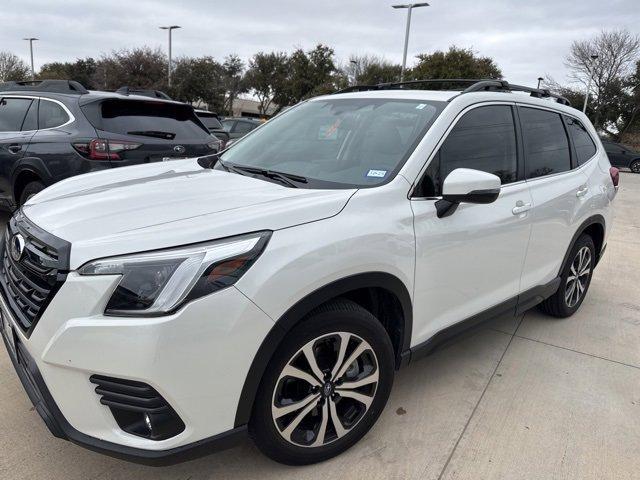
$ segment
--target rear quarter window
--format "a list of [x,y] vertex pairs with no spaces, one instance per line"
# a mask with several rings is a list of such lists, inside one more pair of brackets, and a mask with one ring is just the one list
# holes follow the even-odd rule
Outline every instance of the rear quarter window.
[[107,99],[97,105],[89,104],[82,107],[85,114],[95,128],[108,132],[132,136],[151,137],[169,140],[205,139],[211,136],[202,124],[191,107],[186,105],[162,102],[112,99]]
[[55,128],[65,124],[69,121],[69,116],[61,106],[56,103],[44,99],[40,99],[38,119],[39,117],[39,129]]
[[584,125],[577,119],[570,117],[565,117],[568,127],[569,133],[572,139],[576,153],[578,166],[587,162],[590,158],[594,156],[596,152],[596,146]]

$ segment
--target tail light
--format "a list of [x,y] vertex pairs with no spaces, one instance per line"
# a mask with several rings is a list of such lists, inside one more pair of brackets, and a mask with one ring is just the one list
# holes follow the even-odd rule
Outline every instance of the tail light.
[[610,167],[609,171],[614,187],[618,187],[619,181],[619,169],[614,167]]
[[121,158],[119,154],[125,151],[134,150],[143,145],[140,143],[128,141],[102,139],[96,138],[98,139],[93,139],[86,143],[84,142],[73,143],[73,146],[78,152],[87,157],[94,160],[120,160]]
[[207,147],[212,150],[214,150],[217,152],[219,152],[223,150],[225,145],[223,140],[216,139],[214,141],[207,143]]

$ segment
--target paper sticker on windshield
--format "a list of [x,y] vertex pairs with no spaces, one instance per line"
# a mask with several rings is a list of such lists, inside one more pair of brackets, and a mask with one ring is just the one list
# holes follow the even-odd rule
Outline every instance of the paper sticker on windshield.
[[418,105],[417,104],[416,109],[423,109],[428,105],[423,103],[422,103]]
[[369,170],[366,176],[369,177],[382,178],[386,176],[387,172],[387,170],[376,170],[370,169],[372,170]]

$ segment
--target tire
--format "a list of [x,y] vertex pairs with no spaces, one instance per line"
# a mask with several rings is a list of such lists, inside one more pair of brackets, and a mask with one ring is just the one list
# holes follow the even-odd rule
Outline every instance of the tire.
[[592,278],[596,255],[594,242],[588,234],[582,234],[575,243],[561,275],[561,283],[556,293],[541,303],[540,307],[542,311],[554,317],[563,318],[571,316],[578,310],[586,295]]
[[[339,298],[317,308],[288,333],[269,363],[258,390],[249,426],[249,433],[260,450],[274,461],[290,465],[306,465],[326,460],[343,452],[360,440],[374,424],[387,403],[394,379],[394,352],[389,336],[378,320],[370,313],[354,302]],[[314,370],[305,352],[309,352],[318,368]],[[293,372],[306,378],[288,375]],[[325,376],[318,381],[320,370]],[[340,425],[333,423],[337,415]],[[347,387],[350,382],[360,386]],[[346,351],[342,353],[342,345],[346,345]],[[349,363],[352,356],[356,359]]]
[[42,182],[36,181],[32,181],[27,184],[24,188],[20,196],[18,206],[24,205],[30,198],[46,188]]
[[629,166],[630,170],[634,173],[639,174],[640,172],[640,159],[635,159]]

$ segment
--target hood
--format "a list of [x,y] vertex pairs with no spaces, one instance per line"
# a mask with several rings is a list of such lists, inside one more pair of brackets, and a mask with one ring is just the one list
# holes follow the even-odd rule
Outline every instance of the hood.
[[355,190],[316,190],[291,188],[274,183],[233,173],[202,168],[194,159],[112,169],[71,178],[53,185],[31,199],[23,207],[23,212],[32,222],[52,234],[71,243],[71,270],[92,259],[201,242],[261,230],[276,230],[330,217],[340,212]]

